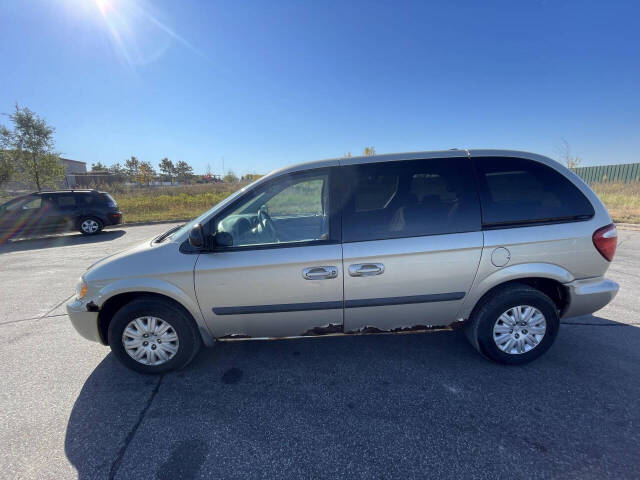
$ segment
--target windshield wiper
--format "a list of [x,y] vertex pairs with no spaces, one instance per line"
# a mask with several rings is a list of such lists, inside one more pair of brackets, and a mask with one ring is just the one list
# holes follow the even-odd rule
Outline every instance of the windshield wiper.
[[184,226],[184,224],[180,224],[182,225],[177,225],[171,228],[167,231],[156,238],[155,243],[160,243],[178,230]]

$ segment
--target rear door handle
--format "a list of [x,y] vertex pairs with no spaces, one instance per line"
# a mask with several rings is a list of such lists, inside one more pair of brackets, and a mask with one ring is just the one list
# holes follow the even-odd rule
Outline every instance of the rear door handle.
[[349,266],[349,275],[354,277],[371,276],[379,275],[384,273],[385,269],[384,265],[380,263],[364,263],[362,264],[354,264]]
[[333,266],[321,266],[317,267],[310,267],[304,268],[302,274],[305,279],[309,280],[332,279],[337,277],[337,267]]

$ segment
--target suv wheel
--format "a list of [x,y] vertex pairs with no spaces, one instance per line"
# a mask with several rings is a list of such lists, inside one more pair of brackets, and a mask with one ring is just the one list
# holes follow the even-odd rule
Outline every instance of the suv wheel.
[[201,338],[192,318],[180,308],[170,302],[159,299],[142,297],[127,304],[115,314],[108,328],[108,338],[110,347],[115,356],[128,367],[141,373],[150,374],[157,374],[184,367],[196,356],[201,344]]
[[559,318],[555,303],[547,296],[538,290],[523,284],[517,284],[508,286],[495,292],[490,296],[484,299],[475,308],[466,329],[469,339],[479,352],[494,361],[505,364],[524,364],[536,359],[548,350],[556,338],[559,326]]
[[85,235],[91,235],[98,234],[103,228],[103,224],[98,218],[92,217],[85,217],[80,219],[78,223],[80,232]]

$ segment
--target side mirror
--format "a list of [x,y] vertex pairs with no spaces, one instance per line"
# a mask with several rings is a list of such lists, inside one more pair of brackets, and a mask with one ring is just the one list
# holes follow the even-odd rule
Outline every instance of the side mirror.
[[189,243],[192,247],[200,249],[204,247],[205,245],[204,233],[203,232],[202,225],[198,223],[198,224],[194,225],[191,230],[189,234]]
[[216,246],[223,247],[229,247],[233,246],[233,237],[229,232],[219,231],[214,236],[214,242]]

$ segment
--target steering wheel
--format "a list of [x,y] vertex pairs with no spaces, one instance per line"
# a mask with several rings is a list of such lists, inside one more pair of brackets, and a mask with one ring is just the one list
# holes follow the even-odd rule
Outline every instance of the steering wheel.
[[258,212],[258,219],[259,223],[262,227],[263,231],[267,232],[268,231],[274,242],[278,242],[278,235],[276,226],[269,214],[267,210],[266,206],[263,205]]

